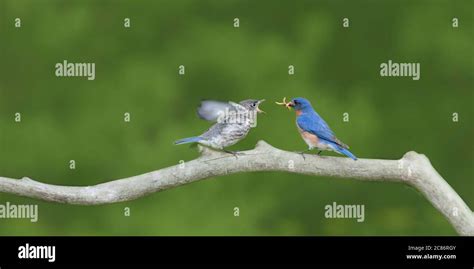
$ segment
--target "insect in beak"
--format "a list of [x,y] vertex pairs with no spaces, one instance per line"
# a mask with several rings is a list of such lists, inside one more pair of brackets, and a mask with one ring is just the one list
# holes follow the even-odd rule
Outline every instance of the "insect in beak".
[[286,107],[287,108],[289,109],[287,110],[291,110],[291,107],[295,106],[294,105],[294,103],[292,102],[288,102],[287,104],[286,99],[286,97],[284,97],[282,102],[274,102],[278,105],[281,105]]

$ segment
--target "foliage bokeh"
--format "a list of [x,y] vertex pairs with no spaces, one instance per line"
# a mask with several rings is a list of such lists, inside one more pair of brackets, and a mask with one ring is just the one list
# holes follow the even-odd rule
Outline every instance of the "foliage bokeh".
[[[293,114],[273,104],[283,97],[303,96],[309,99],[339,137],[358,157],[396,159],[411,150],[426,154],[434,166],[470,207],[474,208],[473,100],[473,25],[472,1],[262,1],[146,1],[64,1],[48,0],[34,1],[0,0],[0,175],[15,178],[26,176],[48,183],[66,185],[90,185],[160,169],[198,156],[196,148],[172,145],[175,139],[200,134],[210,125],[196,117],[195,108],[201,99],[238,100],[263,97],[269,101],[261,106],[266,112],[246,140],[231,148],[235,150],[251,149],[260,138],[279,148],[294,151],[307,148],[296,131]],[[205,180],[124,203],[90,207],[49,203],[0,193],[0,203],[39,203],[39,221],[0,219],[0,235],[451,235],[456,233],[446,219],[415,190],[400,184],[374,183],[280,173],[260,173],[238,174]],[[420,62],[421,79],[379,77],[379,65],[391,59],[396,62]],[[96,79],[54,77],[54,64],[63,61],[96,63]],[[339,204],[365,204],[365,222],[359,223],[352,219],[324,219],[324,206],[335,202]],[[15,112],[22,112],[22,123],[13,122]],[[178,76],[178,65],[186,65],[186,75]],[[342,28],[343,17],[350,17],[350,28]],[[124,17],[131,18],[131,28],[123,28]],[[459,17],[459,28],[451,27],[452,17]],[[123,122],[124,112],[131,112],[131,123]],[[77,170],[69,170],[70,159],[77,161]],[[17,16],[22,20],[22,28],[13,27]],[[288,76],[289,64],[295,65],[295,75]],[[124,217],[124,207],[131,207],[131,217]],[[240,217],[233,217],[233,207],[240,207]],[[344,112],[350,113],[350,122],[341,121]],[[232,20],[240,18],[240,28],[234,28]],[[452,122],[453,112],[459,113],[459,122]]]

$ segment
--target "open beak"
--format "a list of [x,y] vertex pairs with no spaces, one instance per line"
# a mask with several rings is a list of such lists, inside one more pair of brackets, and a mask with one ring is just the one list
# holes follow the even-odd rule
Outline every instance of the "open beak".
[[265,99],[262,99],[258,101],[256,111],[259,113],[266,113],[266,112],[260,109],[259,106],[261,103],[265,101]]

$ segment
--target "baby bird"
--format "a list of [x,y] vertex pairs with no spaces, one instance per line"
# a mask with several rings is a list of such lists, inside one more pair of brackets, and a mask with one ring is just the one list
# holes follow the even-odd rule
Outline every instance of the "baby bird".
[[202,101],[197,112],[200,118],[210,121],[215,121],[217,122],[205,132],[203,134],[178,140],[174,142],[176,145],[190,143],[198,143],[209,147],[227,152],[235,155],[238,153],[224,149],[235,144],[246,137],[251,128],[255,127],[256,125],[257,114],[264,112],[258,108],[259,106],[264,100],[251,99],[242,101],[238,104],[231,101],[227,103],[223,102],[210,100]]

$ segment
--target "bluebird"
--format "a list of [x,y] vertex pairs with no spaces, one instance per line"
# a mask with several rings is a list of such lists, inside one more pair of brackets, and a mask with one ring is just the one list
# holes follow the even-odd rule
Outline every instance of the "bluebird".
[[336,152],[347,156],[356,161],[357,157],[350,152],[348,146],[338,139],[328,125],[313,108],[310,102],[306,99],[299,97],[293,99],[287,104],[284,98],[283,103],[278,103],[276,104],[284,105],[289,108],[292,107],[296,113],[296,122],[297,128],[303,139],[309,147],[308,150],[311,150],[315,148],[319,149],[318,156],[322,150],[327,150]]
[[250,99],[235,103],[231,101],[227,103],[218,101],[208,100],[202,101],[197,111],[199,117],[205,120],[217,122],[201,135],[181,139],[174,142],[176,145],[190,143],[198,143],[209,147],[227,152],[236,155],[236,152],[231,151],[224,149],[235,144],[246,137],[252,127],[256,126],[256,114],[264,112],[259,109],[259,105],[265,100]]

